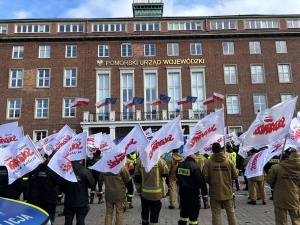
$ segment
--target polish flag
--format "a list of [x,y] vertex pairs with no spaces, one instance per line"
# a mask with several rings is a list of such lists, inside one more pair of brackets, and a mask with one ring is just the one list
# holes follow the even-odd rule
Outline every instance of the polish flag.
[[72,108],[82,105],[88,105],[89,103],[89,99],[85,98],[78,98],[68,106],[70,107],[68,108]]
[[206,99],[203,103],[203,105],[207,105],[213,103],[214,101],[214,97],[210,97]]
[[98,108],[108,105],[107,101],[106,103],[106,98],[100,101],[95,104],[97,108]]
[[159,99],[161,98],[158,98],[154,100],[149,104],[152,106],[156,106],[161,104],[163,102]]
[[182,99],[176,102],[178,103],[176,104],[180,105],[188,103],[187,98],[186,97]]
[[224,99],[224,95],[214,92],[213,94],[213,98],[218,101],[222,101]]
[[125,107],[128,108],[132,107],[134,105],[133,100],[132,98],[130,101],[124,102]]

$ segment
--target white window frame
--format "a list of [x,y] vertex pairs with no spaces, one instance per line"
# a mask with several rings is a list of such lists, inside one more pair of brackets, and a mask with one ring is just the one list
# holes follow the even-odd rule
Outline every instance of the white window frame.
[[177,43],[167,43],[167,55],[170,56],[179,56],[179,44]]
[[290,93],[280,93],[280,96],[281,102],[291,99],[293,96],[294,98],[294,94]]
[[186,30],[202,30],[202,22],[172,22],[168,23],[168,31]]
[[223,51],[223,55],[234,55],[235,51],[234,53],[234,42],[223,42],[222,45]]
[[[121,99],[120,103],[120,107],[122,115],[120,116],[121,120],[133,120],[135,117],[135,106],[133,106],[127,109],[123,103],[124,103],[130,100],[134,97],[135,97],[135,73],[134,69],[131,69],[123,68],[121,69],[120,70],[120,78],[121,76],[120,83],[120,99]],[[132,76],[132,87],[128,86],[124,87],[123,82],[123,76],[126,75]],[[128,99],[124,99],[123,93],[125,89],[126,92],[127,98]],[[131,89],[132,91],[131,96],[129,92],[130,92]]]
[[93,23],[92,26],[92,32],[126,32],[126,23]]
[[154,22],[150,23],[151,22],[147,23],[135,23],[134,25],[135,31],[160,31],[160,28],[161,26],[159,22]]
[[[50,84],[51,70],[48,68],[38,68],[37,70],[37,74],[36,87],[39,88],[50,88]],[[40,85],[40,80],[42,83],[42,85]],[[48,72],[48,78],[47,75],[47,70]],[[47,84],[48,81],[48,86]]]
[[[226,95],[226,109],[227,114],[231,115],[236,114],[240,114],[240,96],[237,94],[229,94],[231,95]],[[231,100],[229,103],[229,98],[231,98]],[[232,99],[235,97],[237,99]],[[236,100],[236,105],[235,103]]]
[[287,20],[287,28],[300,28],[300,19],[289,19],[291,20]]
[[98,45],[98,57],[109,57],[110,55],[110,46],[108,45]]
[[[152,106],[150,105],[152,101],[158,98],[158,69],[154,68],[143,68],[144,91],[144,113],[145,111],[144,118],[147,120],[158,119],[159,114],[158,113],[159,106]],[[150,80],[151,85],[146,81]],[[147,91],[149,91],[149,95],[148,96]]]
[[51,46],[47,45],[45,46],[39,46],[39,58],[50,58],[51,52]]
[[12,57],[12,59],[23,59],[24,57],[24,46],[13,46]]
[[228,126],[228,134],[233,132],[237,133],[236,134],[237,137],[239,133],[243,133],[243,131],[242,126]]
[[131,43],[122,43],[121,46],[121,57],[132,57],[133,55],[133,47]]
[[211,21],[210,24],[210,29],[213,30],[228,30],[237,29],[237,21],[235,20],[226,20],[224,21]]
[[[9,88],[22,88],[23,86],[23,79],[24,73],[23,69],[18,69],[19,68],[15,69],[10,69],[10,73]],[[15,77],[13,77],[13,73],[16,72]]]
[[77,58],[77,51],[78,53],[77,49],[77,45],[66,45],[65,58]]
[[261,54],[261,48],[260,41],[252,41],[250,42],[249,43],[249,50],[250,54]]
[[[254,113],[257,114],[257,113],[262,111],[266,109],[267,109],[267,98],[266,94],[253,94],[253,99]],[[259,97],[259,100],[256,104],[255,100],[255,97]],[[264,104],[261,100],[261,97],[264,97],[265,102]],[[257,105],[258,107],[255,106]],[[257,111],[256,109],[257,107]],[[265,107],[262,107],[263,106]]]
[[144,56],[156,56],[156,44],[155,44],[151,43],[153,44],[144,44]]
[[277,64],[278,73],[278,77],[279,83],[292,83],[292,78],[291,65],[289,64]]
[[[195,113],[199,112],[199,116],[198,114],[199,119],[201,118],[199,110],[205,110],[205,105],[204,107],[203,103],[205,99],[206,88],[205,83],[205,69],[204,67],[192,66],[191,68],[190,66],[190,70],[191,90],[191,95],[195,97],[197,97],[196,102],[192,104],[192,108],[195,116]],[[200,74],[202,75],[202,80],[198,80],[200,79],[198,76],[194,77],[192,76],[197,75],[198,75]]]
[[6,34],[7,32],[7,25],[5,24],[1,24],[0,27],[0,33],[2,34]]
[[[251,79],[252,84],[260,84],[265,83],[265,76],[264,65],[262,64],[252,64],[254,65],[250,65]],[[261,74],[259,70],[259,69],[261,69]],[[261,76],[261,80],[260,78]]]
[[[224,76],[224,83],[227,84],[238,84],[238,78],[237,65],[225,65],[223,66]],[[234,68],[234,70],[231,69]],[[229,77],[229,79],[226,78]],[[229,80],[229,82],[226,81]],[[235,77],[235,82],[234,80]]]
[[276,49],[276,53],[280,54],[284,53],[288,53],[287,46],[287,42],[285,41],[275,41]]
[[[49,118],[49,98],[36,98],[35,101],[35,119],[45,119]],[[44,101],[47,101],[47,106],[44,106]],[[45,110],[47,115],[48,116],[43,116],[44,112]],[[39,103],[41,100],[42,106],[39,106]],[[40,112],[41,114],[39,117]]]
[[[46,138],[48,135],[48,130],[33,130],[33,137],[32,141],[35,143],[40,140]],[[38,137],[41,137],[39,140]]]
[[245,19],[244,24],[245,29],[279,29],[279,20],[246,20]]
[[[97,87],[96,96],[96,101],[98,102],[106,98],[109,98],[111,95],[111,68],[103,69],[97,68],[96,71],[96,83]],[[111,111],[111,104],[108,104],[108,105],[98,108],[96,108],[96,110],[98,114],[98,119],[95,120],[109,120],[109,115]],[[108,84],[105,82],[107,77],[108,77],[108,81],[107,79]],[[104,83],[103,81],[104,79]]]
[[[21,117],[21,109],[22,103],[21,99],[17,98],[10,98],[12,99],[7,99],[7,105],[6,118],[9,119],[20,119]],[[10,115],[11,111],[13,116],[11,117]],[[11,103],[13,103],[13,107],[11,107]],[[18,115],[20,116],[15,116]]]
[[50,25],[48,24],[16,24],[15,27],[15,33],[49,33],[50,31]]
[[[64,87],[77,87],[77,81],[78,73],[77,75],[78,71],[77,68],[65,68],[64,71]],[[69,80],[69,85],[67,81]],[[74,76],[74,72],[75,70],[75,74]]]
[[190,54],[193,55],[202,55],[202,43],[190,43]]
[[[65,118],[76,118],[76,108],[70,108],[69,105],[76,100],[75,96],[74,98],[69,97],[71,98],[63,98],[62,107],[63,105],[62,110],[62,117]],[[75,115],[72,115],[73,114]]]
[[[171,97],[170,101],[168,104],[168,119],[170,119],[174,118],[180,114],[182,110],[182,105],[178,105],[177,102],[177,101],[182,99],[182,88],[181,75],[182,77],[181,67],[177,68],[171,67],[167,67],[167,82],[168,96]],[[169,77],[174,75],[178,76],[178,84],[175,84],[175,86],[174,86],[174,82],[172,82],[173,85],[169,85],[171,81],[171,77]],[[172,79],[173,81],[173,76]]]
[[73,23],[69,24],[60,24],[56,25],[58,26],[58,32],[63,32],[67,33],[72,32],[84,32],[84,24],[82,23],[78,24]]

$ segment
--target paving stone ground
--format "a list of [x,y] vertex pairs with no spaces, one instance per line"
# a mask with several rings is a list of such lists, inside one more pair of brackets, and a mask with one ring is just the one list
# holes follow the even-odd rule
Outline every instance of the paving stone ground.
[[[267,205],[262,205],[262,201],[257,201],[257,205],[251,205],[247,204],[248,200],[248,192],[242,190],[235,192],[236,198],[236,207],[235,211],[238,225],[270,225],[275,224],[274,220],[274,216],[273,201],[269,200],[270,194],[271,196],[270,189],[266,184],[266,190],[268,199],[267,201]],[[177,225],[177,221],[179,220],[179,205],[177,204],[175,210],[168,209],[169,203],[169,197],[162,198],[162,208],[160,214],[159,220],[159,224],[164,225]],[[99,204],[95,203],[90,205],[91,209],[88,214],[86,218],[86,225],[104,225],[105,211],[105,203]],[[134,208],[129,210],[125,213],[123,225],[141,225],[141,207],[140,200],[139,196],[135,194],[133,200],[133,204]],[[204,209],[202,207],[199,214],[198,223],[200,225],[211,225],[211,209]],[[54,225],[64,225],[64,217],[56,217]],[[222,224],[228,224],[225,211],[223,208],[222,213]],[[61,212],[63,209],[62,205],[57,207],[57,213]],[[76,219],[74,219],[73,224],[76,225]],[[238,178],[243,181],[242,177]],[[289,225],[292,223],[289,221]]]

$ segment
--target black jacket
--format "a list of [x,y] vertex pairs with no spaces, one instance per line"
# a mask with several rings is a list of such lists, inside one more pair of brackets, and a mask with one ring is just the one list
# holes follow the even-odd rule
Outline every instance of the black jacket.
[[207,189],[206,184],[203,178],[199,168],[192,157],[187,157],[184,162],[179,163],[177,168],[176,171],[176,176],[178,180],[177,185],[181,188],[199,189],[200,187],[202,195],[207,195]]
[[65,195],[65,198],[64,203],[65,207],[78,207],[87,206],[89,202],[88,188],[92,188],[95,184],[95,181],[91,173],[88,169],[84,168],[83,165],[75,161],[73,163],[72,161],[72,166],[77,179],[77,182],[71,182],[67,180],[63,179],[63,191]]
[[11,184],[9,186],[8,181],[8,171],[6,167],[7,166],[0,166],[0,197],[3,197],[18,200],[22,191],[23,183],[22,178],[20,178],[16,180]]

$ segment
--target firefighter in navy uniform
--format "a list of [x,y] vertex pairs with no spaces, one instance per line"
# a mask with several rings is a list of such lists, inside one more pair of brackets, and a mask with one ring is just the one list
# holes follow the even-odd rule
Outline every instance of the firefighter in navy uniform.
[[203,178],[199,167],[195,162],[196,158],[196,154],[192,154],[185,159],[185,161],[181,162],[178,166],[176,170],[176,176],[178,180],[179,192],[180,197],[181,201],[180,216],[180,220],[178,221],[178,225],[186,225],[189,219],[189,224],[199,224],[197,223],[200,207],[200,203],[199,201],[200,189],[203,196],[207,195],[207,187],[205,182]]

